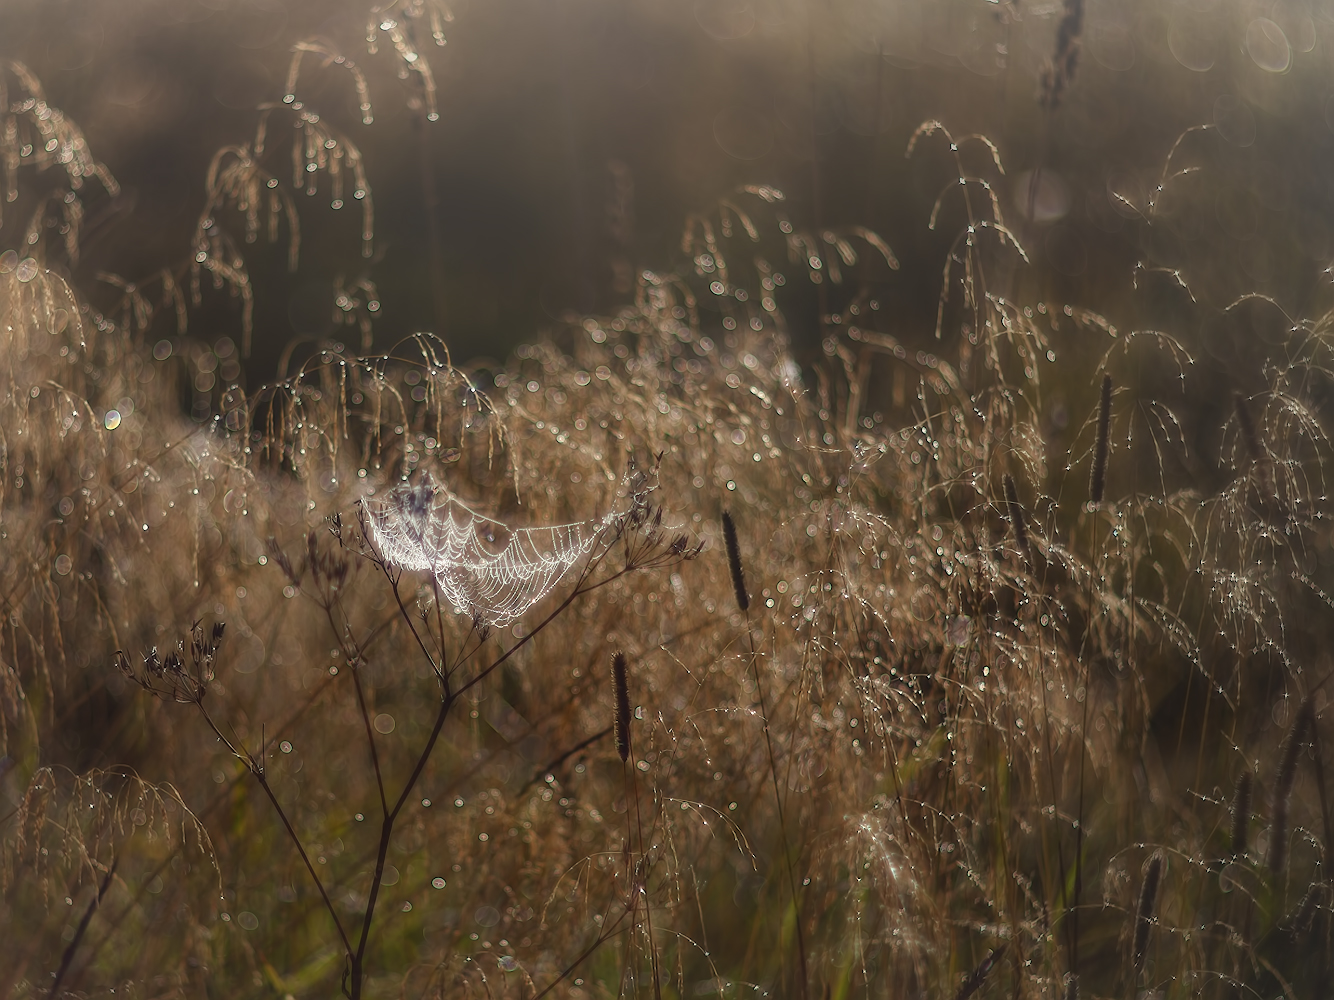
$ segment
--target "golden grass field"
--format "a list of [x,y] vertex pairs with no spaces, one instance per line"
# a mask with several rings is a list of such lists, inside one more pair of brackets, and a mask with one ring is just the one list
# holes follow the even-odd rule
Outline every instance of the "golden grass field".
[[[1299,202],[1266,202],[1278,181],[1250,141],[1236,148],[1235,107],[1142,149],[1140,190],[1094,191],[1147,248],[1139,265],[1083,284],[1093,301],[1061,300],[1063,245],[1041,219],[1060,192],[1041,166],[1009,172],[1004,134],[954,134],[943,119],[909,130],[901,150],[931,181],[919,225],[945,248],[927,270],[859,220],[816,225],[764,182],[728,188],[684,219],[675,263],[637,263],[616,306],[564,313],[502,359],[468,364],[432,332],[390,341],[381,333],[365,146],[298,99],[308,75],[334,74],[366,109],[365,52],[322,38],[295,43],[283,97],[256,111],[253,132],[211,159],[189,252],[143,279],[78,280],[84,207],[115,196],[120,182],[18,52],[0,52],[0,185],[8,185],[0,251],[0,997],[915,997],[1322,997],[1334,984],[1329,858],[1334,839],[1325,767],[1333,580],[1327,475],[1334,355],[1326,259]],[[372,264],[335,282],[333,334],[287,348],[275,373],[248,360],[277,334],[251,311],[270,276],[248,263],[267,253],[282,264],[319,239],[301,184],[358,212],[349,257]],[[448,98],[416,65],[451,28],[438,2],[379,7],[380,39],[423,117]],[[1049,56],[1021,98],[1049,117],[1081,98],[1084,29],[1084,4],[1070,0],[1042,21]],[[1311,85],[1276,68],[1269,16],[1227,7],[1268,87]],[[883,288],[898,271],[933,274],[927,322],[908,321]],[[1311,17],[1312,49],[1290,28],[1289,53],[1322,52],[1331,26]],[[1308,126],[1259,103],[1262,127]],[[1103,259],[1087,225],[1078,244],[1091,267]],[[1260,220],[1232,244],[1240,212]]]

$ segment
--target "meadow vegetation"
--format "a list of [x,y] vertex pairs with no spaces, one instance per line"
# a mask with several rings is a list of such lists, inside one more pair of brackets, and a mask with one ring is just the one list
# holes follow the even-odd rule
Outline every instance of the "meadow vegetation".
[[[1036,214],[1041,171],[1015,195],[1001,146],[928,120],[905,149],[940,175],[931,225],[950,236],[934,328],[904,330],[866,275],[899,268],[891,240],[862,226],[803,228],[774,187],[744,186],[685,220],[680,267],[641,268],[622,308],[571,320],[498,364],[465,365],[428,333],[373,351],[374,282],[341,285],[332,307],[352,337],[291,354],[281,377],[247,388],[237,372],[249,340],[250,244],[300,252],[300,192],[358,202],[357,254],[374,255],[372,191],[357,144],[301,101],[302,73],[335,73],[371,114],[362,70],[326,41],[297,43],[285,93],[257,113],[255,133],[214,157],[190,255],[141,282],[108,276],[97,296],[70,284],[85,201],[114,195],[117,182],[22,62],[0,61],[0,175],[27,214],[5,211],[0,271],[0,996],[918,997],[1319,996],[1331,983],[1330,804],[1325,767],[1332,567],[1325,472],[1334,366],[1334,318],[1289,316],[1276,299],[1241,287],[1220,305],[1191,296],[1191,269],[1151,261],[1133,276],[1173,301],[1177,323],[1127,328],[1083,304],[1021,298],[1028,253],[1011,217]],[[1154,152],[1155,196],[1120,201],[1151,239],[1178,237],[1202,172],[1191,146],[1212,124]],[[428,118],[441,98],[412,34],[446,30],[443,5],[399,2],[373,13]],[[1033,101],[1057,108],[1077,81],[1075,0]],[[799,364],[783,303],[796,285],[819,294],[819,358]],[[233,335],[206,343],[190,324],[211,311],[234,317]]]

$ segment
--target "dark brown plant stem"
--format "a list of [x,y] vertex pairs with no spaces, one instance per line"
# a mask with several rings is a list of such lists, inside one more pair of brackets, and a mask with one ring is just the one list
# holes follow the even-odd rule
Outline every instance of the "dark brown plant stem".
[[521,794],[541,780],[571,757],[602,739],[609,734],[613,733],[614,726],[607,726],[577,744],[546,763],[545,765],[536,771],[520,790]]
[[981,988],[994,967],[1007,948],[1002,944],[992,950],[986,958],[978,965],[961,985],[955,996],[955,1000],[966,1000]]
[[1322,744],[1318,727],[1312,719],[1311,738],[1322,816],[1322,822],[1325,839],[1324,848],[1326,858],[1331,857],[1331,851],[1334,847],[1334,830],[1331,823],[1331,814],[1325,777]]
[[93,900],[91,900],[72,938],[63,953],[61,963],[58,968],[48,994],[51,998],[56,996],[72,964],[76,952],[86,932],[93,915],[100,905],[113,880],[120,858],[116,857],[103,879]]
[[256,780],[277,813],[289,838],[295,847],[316,887],[340,937],[349,961],[354,957],[351,944],[337,912],[298,835],[268,782],[262,759],[257,759],[243,748],[235,744],[223,734],[205,707],[201,696],[195,703],[210,729],[231,754],[245,766]]
[[1090,504],[1095,507],[1100,506],[1104,499],[1108,458],[1112,393],[1113,385],[1110,374],[1104,374],[1102,381],[1097,422],[1097,433],[1089,489]]
[[[631,754],[631,707],[628,689],[627,662],[624,653],[618,650],[613,657],[613,678],[616,707],[615,730],[617,751],[623,765],[623,775],[628,777],[626,794],[633,799],[638,862],[628,866],[632,881],[630,886],[631,900],[629,911],[633,927],[642,887],[646,889],[648,868],[636,767],[625,767]],[[645,922],[649,944],[655,999],[661,995],[661,978],[658,955],[653,939],[652,910],[645,890]],[[630,859],[630,815],[627,809],[627,828],[626,855]],[[632,942],[627,939],[627,956]],[[628,960],[625,969],[629,968]]]
[[388,809],[383,776],[373,732],[371,719],[361,682],[359,666],[361,662],[359,658],[348,662],[349,671],[352,675],[357,698],[358,708],[362,718],[376,781],[377,789],[383,814],[387,813]]
[[559,984],[565,980],[585,961],[615,934],[620,933],[619,925],[631,912],[627,910],[618,917],[615,922],[604,920],[605,929],[598,934],[590,945],[569,964],[554,977],[552,981],[534,995],[532,1000],[540,1000],[552,992]]
[[277,813],[289,838],[296,848],[321,897],[326,909],[332,918],[349,959],[353,956],[350,942],[329,896],[294,828],[267,781],[263,771],[252,767],[251,771]]
[[730,512],[725,511],[722,516],[725,542],[733,586],[739,608],[747,617],[747,633],[750,644],[750,663],[760,705],[763,731],[783,846],[785,863],[792,902],[801,976],[801,996],[808,996],[809,984],[805,938],[801,918],[800,896],[797,889],[792,856],[788,840],[783,800],[778,780],[776,758],[772,740],[765,690],[759,668],[759,658],[749,620],[749,601],[735,524]]
[[386,814],[382,822],[373,880],[369,891],[357,948],[352,957],[350,976],[350,1000],[360,1000],[364,976],[364,961],[374,914],[395,822],[428,762],[454,702],[453,696],[445,695],[441,701],[434,725],[424,748],[392,809]]
[[[1092,692],[1090,683],[1088,644],[1089,634],[1086,630],[1085,649],[1081,654],[1080,686],[1083,690],[1082,720],[1080,732],[1080,759],[1074,883],[1074,906],[1070,915],[1071,973],[1077,975],[1079,971],[1079,921],[1082,898],[1086,746]],[[1097,422],[1097,433],[1090,479],[1090,506],[1095,508],[1102,503],[1105,491],[1109,443],[1112,393],[1113,386],[1110,374],[1104,374],[1101,384],[1100,400]],[[1090,561],[1096,563],[1095,544],[1097,523],[1090,521]],[[1088,608],[1093,608],[1094,573],[1090,573],[1088,580]],[[1086,629],[1092,629],[1091,620]]]

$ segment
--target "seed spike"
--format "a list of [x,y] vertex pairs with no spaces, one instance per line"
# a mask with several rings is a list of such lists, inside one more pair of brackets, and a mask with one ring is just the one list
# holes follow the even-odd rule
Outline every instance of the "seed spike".
[[612,670],[616,707],[614,735],[618,754],[623,764],[628,760],[631,748],[630,736],[631,712],[628,690],[627,667],[626,658],[623,652],[618,650],[613,657]]
[[1133,966],[1136,973],[1140,970],[1146,955],[1164,864],[1162,852],[1155,852],[1146,865],[1137,911],[1133,945]]
[[750,601],[746,586],[735,524],[729,511],[723,511],[722,522],[730,572],[738,607],[743,613],[748,611]]

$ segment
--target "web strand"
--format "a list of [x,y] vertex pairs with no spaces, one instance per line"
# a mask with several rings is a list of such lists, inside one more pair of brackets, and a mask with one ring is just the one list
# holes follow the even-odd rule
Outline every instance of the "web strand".
[[589,552],[597,535],[595,528],[583,523],[515,529],[471,510],[445,489],[425,480],[415,486],[399,486],[383,498],[368,498],[364,503],[374,545],[385,560],[408,571],[430,572],[454,610],[501,629],[514,621],[549,593],[570,568]]

